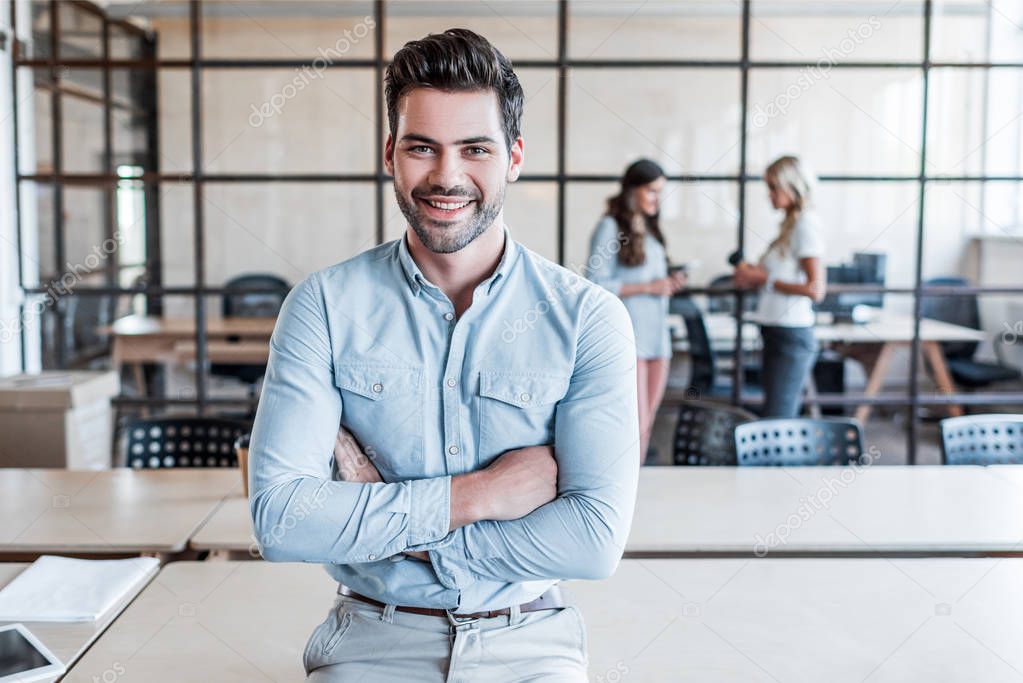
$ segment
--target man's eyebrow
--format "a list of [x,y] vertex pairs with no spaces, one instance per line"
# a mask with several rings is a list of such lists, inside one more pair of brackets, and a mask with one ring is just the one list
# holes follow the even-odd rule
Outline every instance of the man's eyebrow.
[[[497,140],[489,136],[484,135],[458,140],[452,144],[459,145],[478,144],[482,143],[497,144]],[[439,141],[424,135],[416,134],[406,134],[401,139],[402,142],[411,141],[434,145],[442,145]]]

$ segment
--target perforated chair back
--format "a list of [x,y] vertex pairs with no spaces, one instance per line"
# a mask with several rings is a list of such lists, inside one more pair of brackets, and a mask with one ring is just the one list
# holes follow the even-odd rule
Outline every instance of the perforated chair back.
[[817,419],[805,418],[765,419],[739,425],[735,429],[735,447],[739,466],[800,466],[845,465],[857,463],[863,454],[862,438],[859,423],[852,419],[830,418]]
[[755,415],[740,408],[715,403],[699,401],[686,401],[680,406],[676,428],[673,456],[674,464],[684,466],[735,466],[737,462],[735,448],[734,431],[736,426],[756,419]]
[[997,414],[983,414],[943,419],[940,424],[942,437],[943,460],[944,464],[953,465],[1023,464],[1023,415]]
[[245,422],[215,418],[193,418],[167,418],[135,421],[126,427],[126,465],[136,469],[150,469],[184,467],[237,467],[237,458],[234,446],[237,439],[249,431],[250,426]]

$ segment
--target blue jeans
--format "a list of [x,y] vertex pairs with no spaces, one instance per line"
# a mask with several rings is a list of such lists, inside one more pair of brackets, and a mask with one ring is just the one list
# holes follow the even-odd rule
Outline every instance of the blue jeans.
[[764,403],[762,411],[763,417],[789,418],[799,416],[803,386],[816,360],[818,348],[812,327],[794,327],[762,326]]

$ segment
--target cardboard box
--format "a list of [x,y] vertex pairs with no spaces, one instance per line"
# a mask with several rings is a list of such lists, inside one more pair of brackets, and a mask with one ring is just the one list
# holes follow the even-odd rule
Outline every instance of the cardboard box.
[[118,375],[112,371],[48,371],[35,375],[18,375],[0,379],[0,467],[44,467],[97,470],[110,468],[114,417],[110,400],[120,392]]

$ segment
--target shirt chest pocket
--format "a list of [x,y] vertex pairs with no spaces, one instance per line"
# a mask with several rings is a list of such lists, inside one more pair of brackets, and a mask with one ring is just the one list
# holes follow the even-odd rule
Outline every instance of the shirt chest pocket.
[[531,446],[553,444],[556,404],[566,394],[569,384],[568,376],[552,376],[500,371],[481,371],[479,389],[480,408],[479,415],[479,457],[481,464],[486,464],[505,451]]
[[421,476],[423,455],[423,370],[419,368],[358,364],[335,364],[335,383],[342,395],[342,410],[341,425],[354,435],[385,481],[391,482]]

